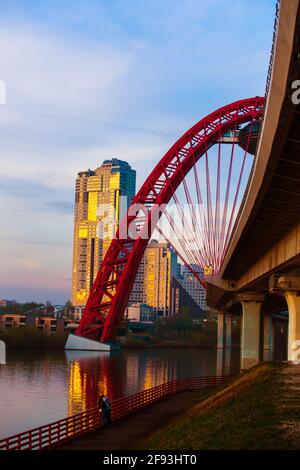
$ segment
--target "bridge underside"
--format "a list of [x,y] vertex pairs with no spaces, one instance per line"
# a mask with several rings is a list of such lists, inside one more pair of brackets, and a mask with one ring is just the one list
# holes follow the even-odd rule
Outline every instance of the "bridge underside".
[[300,269],[300,225],[299,221],[300,205],[300,106],[293,103],[291,83],[300,75],[300,7],[295,7],[294,16],[290,12],[291,5],[286,2],[280,16],[282,22],[279,26],[277,46],[273,75],[257,157],[257,162],[243,211],[236,229],[219,277],[208,279],[208,301],[215,306],[220,306],[237,291],[254,290],[260,292],[268,290],[269,276],[275,272],[288,273]]
[[[242,342],[252,359],[257,357],[260,314],[263,310],[270,314],[288,306],[289,314],[289,360],[295,357],[292,344],[300,338],[300,185],[300,107],[292,101],[293,88],[292,83],[300,78],[300,10],[299,1],[294,2],[281,2],[280,13],[271,84],[268,97],[262,131],[256,157],[256,162],[246,199],[226,256],[220,276],[208,278],[207,293],[208,304],[223,311],[230,311],[237,302],[241,305],[244,318],[242,326]],[[276,293],[276,298],[271,296]]]

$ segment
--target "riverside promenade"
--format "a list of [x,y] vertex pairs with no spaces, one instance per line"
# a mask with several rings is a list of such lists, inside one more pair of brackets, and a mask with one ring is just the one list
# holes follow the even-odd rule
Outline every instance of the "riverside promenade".
[[97,431],[82,436],[54,449],[55,450],[129,450],[133,448],[140,442],[148,437],[154,432],[184,413],[198,402],[197,396],[197,392],[188,391],[179,393],[161,400],[147,407],[140,411],[114,422],[111,427],[107,429],[101,428]]
[[108,429],[101,426],[99,409],[96,407],[79,414],[0,440],[0,449],[4,450],[47,449],[53,452],[60,450],[181,450],[185,449],[194,450],[279,450],[300,449],[300,366],[289,363],[269,363],[265,362],[235,377],[207,377],[186,379],[164,384],[112,402],[113,425]]
[[178,450],[182,449],[203,450],[229,449],[233,450],[250,449],[273,450],[284,449],[300,449],[300,366],[287,363],[264,363],[238,376],[233,382],[219,390],[209,390],[197,392],[184,392],[168,397],[114,423],[110,429],[101,429],[61,446],[58,450],[132,450],[136,449],[161,450]]

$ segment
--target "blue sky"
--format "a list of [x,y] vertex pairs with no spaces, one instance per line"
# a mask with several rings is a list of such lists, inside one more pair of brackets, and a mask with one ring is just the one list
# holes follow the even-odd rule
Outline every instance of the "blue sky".
[[238,99],[263,94],[272,39],[275,5],[275,0],[129,0],[42,0],[38,1],[20,0],[0,1],[0,80],[5,80],[7,91],[7,105],[0,105],[0,204],[1,216],[0,249],[1,266],[0,279],[0,298],[63,302],[70,297],[72,254],[74,184],[78,170],[97,167],[103,160],[114,156],[128,161],[137,171],[138,187],[158,160],[184,131],[208,113],[225,104]]

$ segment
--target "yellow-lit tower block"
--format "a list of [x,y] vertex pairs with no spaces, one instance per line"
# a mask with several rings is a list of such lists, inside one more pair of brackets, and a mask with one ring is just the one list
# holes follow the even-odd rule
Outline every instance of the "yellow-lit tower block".
[[76,306],[84,306],[96,276],[102,260],[109,245],[114,236],[121,218],[125,214],[126,205],[130,205],[136,190],[136,173],[127,162],[114,158],[106,160],[95,170],[80,171],[76,180],[75,195],[74,230],[73,263],[72,290],[72,303]]

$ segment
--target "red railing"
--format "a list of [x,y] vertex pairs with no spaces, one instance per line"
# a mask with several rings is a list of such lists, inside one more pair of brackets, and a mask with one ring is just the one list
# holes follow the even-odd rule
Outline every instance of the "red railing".
[[[69,440],[95,430],[102,426],[101,417],[98,406],[86,411],[37,428],[32,429],[4,439],[0,439],[0,450],[37,450],[48,449],[52,447],[57,446]],[[175,380],[140,392],[133,395],[112,401],[112,421],[118,420],[146,406],[167,396],[180,392],[185,391],[214,388],[220,386],[228,384],[233,378],[229,376],[207,376],[203,377],[197,377]]]

